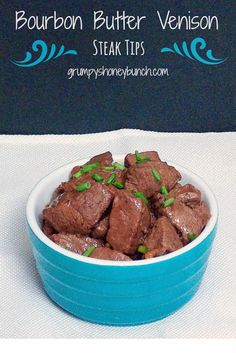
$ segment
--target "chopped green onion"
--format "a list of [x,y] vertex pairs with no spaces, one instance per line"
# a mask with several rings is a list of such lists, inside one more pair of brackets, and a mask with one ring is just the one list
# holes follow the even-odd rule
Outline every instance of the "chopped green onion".
[[116,169],[125,170],[125,166],[124,166],[121,164],[117,162],[116,161],[113,165]]
[[115,178],[116,174],[114,173],[112,173],[107,180],[107,183],[108,185],[112,183],[112,182]]
[[148,204],[148,202],[149,202],[147,198],[143,193],[139,192],[134,192],[134,195],[139,198],[146,204]]
[[186,234],[188,235],[187,236],[190,241],[192,241],[196,239],[197,237],[197,236],[194,232],[190,232]]
[[116,186],[118,189],[123,189],[124,188],[123,184],[118,181],[118,180],[115,179],[112,181],[112,185]]
[[95,168],[100,166],[100,163],[98,162],[97,162],[83,166],[82,170],[84,174],[85,173],[86,173],[94,169]]
[[141,163],[146,161],[150,161],[150,158],[148,157],[142,157],[140,153],[136,150],[135,152],[136,160],[137,163]]
[[105,166],[104,168],[103,166],[103,171],[108,171],[113,170],[116,168],[113,166]]
[[93,179],[98,182],[103,182],[104,178],[98,174],[96,173],[92,175],[92,179]]
[[144,245],[139,245],[137,249],[137,251],[143,254],[146,254],[148,252],[148,248]]
[[82,169],[79,170],[79,171],[74,174],[73,173],[73,178],[78,179],[83,173]]
[[152,173],[153,177],[158,181],[162,180],[161,179],[161,177],[158,172],[154,169],[153,168]]
[[168,195],[168,191],[165,185],[162,185],[160,189],[160,193],[164,195]]
[[77,179],[82,175],[85,173],[89,172],[90,171],[99,166],[100,166],[100,163],[98,162],[96,162],[88,165],[84,165],[78,172],[73,175],[73,178]]
[[86,249],[86,251],[81,255],[89,257],[91,255],[95,248],[95,246],[90,246],[90,247]]
[[139,150],[135,150],[135,152],[136,160],[137,160],[141,157],[139,152],[137,151]]
[[174,201],[174,200],[173,196],[172,198],[165,200],[162,204],[163,208],[173,205]]
[[89,182],[85,182],[85,183],[77,185],[76,188],[76,190],[80,192],[88,189],[91,187],[91,183]]

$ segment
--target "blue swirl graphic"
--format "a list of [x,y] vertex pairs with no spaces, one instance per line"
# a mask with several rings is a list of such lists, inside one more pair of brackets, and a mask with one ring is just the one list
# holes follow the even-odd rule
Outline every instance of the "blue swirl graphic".
[[173,49],[171,48],[165,47],[161,49],[161,53],[174,53],[184,57],[186,57],[192,60],[195,60],[201,63],[209,65],[217,65],[222,63],[226,61],[226,59],[220,58],[216,58],[214,57],[211,49],[207,50],[205,53],[205,58],[203,57],[199,54],[199,50],[203,51],[206,47],[206,42],[203,38],[197,37],[190,43],[190,48],[188,48],[186,41],[183,41],[182,44],[181,49],[176,42],[173,45]]
[[11,62],[16,65],[22,67],[32,67],[44,62],[46,62],[52,59],[56,59],[63,55],[78,55],[78,52],[75,50],[71,50],[65,51],[65,49],[64,45],[61,45],[61,46],[56,54],[57,49],[56,45],[53,43],[49,49],[46,43],[42,40],[37,40],[33,42],[32,46],[32,50],[35,54],[36,53],[40,52],[40,55],[36,59],[32,61],[32,53],[28,51],[27,51],[24,59],[20,61],[18,60],[12,60]]

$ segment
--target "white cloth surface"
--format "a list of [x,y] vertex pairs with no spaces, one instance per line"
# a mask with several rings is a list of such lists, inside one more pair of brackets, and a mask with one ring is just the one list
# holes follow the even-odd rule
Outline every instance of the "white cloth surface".
[[[5,338],[231,338],[236,337],[236,240],[235,231],[236,189],[236,133],[161,133],[127,129],[111,132],[83,135],[8,136],[0,135],[0,222],[1,228],[0,239],[0,337]],[[206,273],[198,293],[187,305],[173,315],[161,321],[143,326],[131,327],[114,327],[95,325],[78,319],[63,311],[50,300],[43,290],[35,266],[30,244],[25,227],[25,208],[28,195],[37,181],[61,165],[109,150],[114,154],[122,154],[136,150],[158,150],[162,159],[175,162],[197,173],[208,183],[215,193],[219,206],[219,223],[217,235]]]

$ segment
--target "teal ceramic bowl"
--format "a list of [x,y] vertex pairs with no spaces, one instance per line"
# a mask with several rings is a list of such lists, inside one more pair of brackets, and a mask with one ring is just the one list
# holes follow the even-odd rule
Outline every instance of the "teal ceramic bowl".
[[[27,205],[27,214],[28,232],[31,242],[37,268],[44,288],[50,298],[61,307],[78,318],[99,324],[128,326],[149,323],[166,317],[179,309],[191,299],[197,291],[199,287],[206,269],[216,231],[218,210],[215,198],[211,190],[199,176],[178,165],[173,164],[183,176],[182,183],[192,183],[201,190],[203,198],[209,207],[212,216],[207,225],[199,237],[191,243],[175,252],[152,259],[126,262],[102,260],[84,257],[62,248],[45,236],[41,229],[41,213],[44,206],[48,203],[55,188],[63,181],[67,180],[69,173],[73,166],[87,162],[83,160],[69,164],[58,169],[47,176],[38,183],[30,194]],[[124,156],[115,156],[115,160],[119,161]]]

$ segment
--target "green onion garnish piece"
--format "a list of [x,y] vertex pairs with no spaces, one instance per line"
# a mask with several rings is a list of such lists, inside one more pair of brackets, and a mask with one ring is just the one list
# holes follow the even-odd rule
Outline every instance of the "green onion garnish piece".
[[135,150],[136,161],[137,160],[141,158],[139,151],[138,153],[138,150]]
[[113,185],[119,189],[123,189],[124,188],[123,184],[118,181],[119,180],[114,179],[112,182],[112,186]]
[[78,179],[83,173],[81,168],[79,171],[74,174],[73,173],[73,178]]
[[148,157],[142,157],[138,151],[137,150],[135,151],[136,161],[137,163],[141,163],[146,161],[150,161],[150,158]]
[[165,185],[162,185],[160,189],[160,193],[164,195],[168,195],[168,191]]
[[88,165],[83,166],[82,170],[84,174],[85,173],[86,173],[94,169],[95,168],[100,166],[100,163],[98,162],[93,163]]
[[173,205],[174,201],[174,200],[173,196],[172,198],[165,200],[162,204],[163,208]]
[[139,245],[137,249],[137,251],[143,254],[146,254],[148,252],[148,248],[144,245]]
[[100,166],[100,163],[98,162],[96,162],[88,165],[84,165],[81,170],[74,174],[73,177],[73,178],[78,179],[79,177],[85,173],[86,173],[90,171],[99,166]]
[[112,173],[107,180],[107,183],[108,185],[112,183],[112,182],[115,178],[116,174],[115,176],[115,173]]
[[103,171],[108,171],[113,170],[116,168],[113,166],[105,166],[104,168],[103,166]]
[[95,248],[95,246],[90,246],[90,247],[86,249],[86,251],[81,255],[89,257],[91,255]]
[[91,187],[91,183],[89,182],[85,182],[85,183],[77,185],[76,188],[77,191],[79,192],[89,189]]
[[92,175],[92,179],[98,182],[103,182],[104,178],[103,180],[103,177],[96,173]]
[[153,168],[152,173],[153,177],[158,181],[162,180],[161,179],[161,177],[158,172],[154,169]]
[[125,166],[124,166],[121,164],[117,162],[116,161],[113,165],[116,169],[123,170],[125,170]]
[[187,236],[190,241],[192,241],[196,239],[197,237],[197,236],[194,232],[190,232],[186,234],[188,235]]
[[134,192],[134,195],[139,198],[146,204],[148,204],[148,202],[149,202],[147,198],[143,193],[139,192]]

